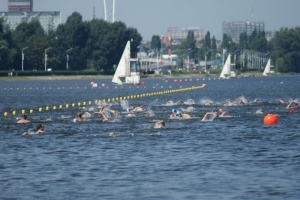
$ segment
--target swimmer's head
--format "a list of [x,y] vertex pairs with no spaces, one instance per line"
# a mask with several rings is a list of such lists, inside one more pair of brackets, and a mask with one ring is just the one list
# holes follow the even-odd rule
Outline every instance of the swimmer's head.
[[172,109],[172,113],[176,113],[178,111],[176,109]]
[[115,133],[114,132],[110,132],[109,135],[110,137],[114,137],[115,135]]
[[225,111],[223,109],[219,109],[220,114],[221,113]]

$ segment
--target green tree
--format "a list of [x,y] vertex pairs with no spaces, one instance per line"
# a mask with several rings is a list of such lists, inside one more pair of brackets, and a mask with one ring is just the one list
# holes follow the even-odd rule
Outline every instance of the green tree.
[[297,28],[283,28],[276,32],[275,36],[271,41],[272,45],[271,45],[273,49],[272,48],[271,56],[275,62],[275,68],[280,72],[295,72],[299,73],[300,71],[300,27],[295,27]]
[[153,35],[152,38],[150,48],[151,46],[151,49],[159,51],[161,50],[161,41],[159,35]]
[[[70,68],[75,70],[79,70],[86,69],[88,58],[88,51],[86,48],[86,44],[89,37],[89,32],[88,23],[83,22],[82,17],[78,12],[74,12],[71,16],[68,17],[66,23],[59,26],[57,30],[57,41],[60,47],[65,47],[64,48],[64,53],[68,48],[73,48],[71,53],[70,54],[76,55],[77,56],[73,56],[70,60]],[[62,48],[61,49],[62,52]]]
[[41,50],[46,48],[48,44],[48,41],[43,29],[41,25],[38,20],[34,20],[28,23],[26,22],[23,22],[17,26],[12,35],[13,35],[14,43],[16,44],[16,48],[18,49],[15,60],[13,64],[15,70],[21,70],[22,54],[22,49],[26,47],[29,47],[26,51],[24,62],[25,67],[24,70],[40,69],[41,71],[43,64],[43,54]]
[[232,43],[232,38],[228,35],[227,34],[223,34],[223,37],[221,47],[222,49],[226,49],[229,53],[231,51],[231,47],[233,46],[231,46],[233,42]]

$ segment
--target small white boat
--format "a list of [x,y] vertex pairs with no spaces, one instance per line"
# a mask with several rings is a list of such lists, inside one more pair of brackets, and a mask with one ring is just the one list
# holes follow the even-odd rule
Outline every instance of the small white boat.
[[271,59],[268,59],[268,61],[265,67],[263,74],[263,76],[269,76],[273,73],[275,73],[270,69],[272,68],[271,63]]
[[226,61],[223,67],[222,71],[220,75],[220,78],[227,79],[231,78],[235,78],[236,76],[236,74],[234,70],[231,70],[232,66],[231,65],[231,55],[230,53],[227,57]]
[[128,41],[123,52],[122,56],[120,60],[117,68],[115,72],[114,76],[112,80],[113,83],[116,83],[121,85],[126,84],[139,84],[140,82],[140,63],[138,59],[136,58],[131,58],[130,41]]

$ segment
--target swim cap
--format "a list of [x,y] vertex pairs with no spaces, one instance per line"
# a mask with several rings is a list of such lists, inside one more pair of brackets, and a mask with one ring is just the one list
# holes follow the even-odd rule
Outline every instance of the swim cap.
[[178,111],[176,109],[172,109],[172,112],[175,113]]
[[219,109],[219,112],[223,112],[223,109]]

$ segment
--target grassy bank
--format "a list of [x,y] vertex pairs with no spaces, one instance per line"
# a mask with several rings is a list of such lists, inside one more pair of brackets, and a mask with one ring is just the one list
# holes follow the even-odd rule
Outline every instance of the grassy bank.
[[[49,75],[47,76],[22,76],[4,77],[0,77],[0,81],[28,81],[41,80],[45,81],[58,80],[90,80],[107,79],[111,79],[114,77],[111,75],[66,75],[68,76],[60,75]],[[181,77],[181,78],[202,77],[219,77],[219,73],[212,73],[208,74],[193,71],[189,73],[185,71],[172,71],[172,75],[151,74],[147,75],[141,78],[167,78],[165,77],[172,78],[170,77],[176,78]],[[246,76],[262,76],[261,72],[244,72],[237,75],[241,77]],[[273,74],[276,75],[283,75],[281,74]]]
[[112,79],[113,76],[107,75],[72,75],[68,76],[22,76],[4,77],[0,77],[0,81],[25,81],[42,80],[46,81],[57,80],[87,80],[92,79],[90,80],[97,79]]

